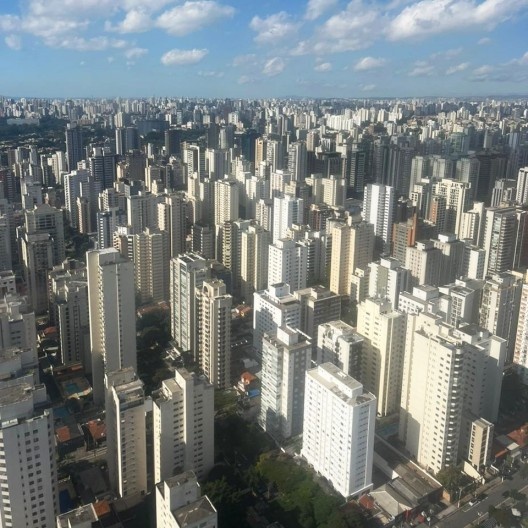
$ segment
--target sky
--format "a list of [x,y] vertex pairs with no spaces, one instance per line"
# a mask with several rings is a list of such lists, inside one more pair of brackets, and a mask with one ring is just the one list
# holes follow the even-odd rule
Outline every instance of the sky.
[[406,97],[528,94],[528,0],[351,0],[64,0],[0,0],[0,95],[35,97],[133,97],[168,96],[253,98],[298,96],[313,97]]

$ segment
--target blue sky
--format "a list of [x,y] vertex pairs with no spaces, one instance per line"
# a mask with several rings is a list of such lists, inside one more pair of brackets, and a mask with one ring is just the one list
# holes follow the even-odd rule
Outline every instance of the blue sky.
[[291,95],[320,97],[443,96],[528,93],[528,0],[395,0],[389,1],[281,0],[4,0],[0,4],[0,94],[15,96],[71,97],[155,96],[230,97],[278,97]]

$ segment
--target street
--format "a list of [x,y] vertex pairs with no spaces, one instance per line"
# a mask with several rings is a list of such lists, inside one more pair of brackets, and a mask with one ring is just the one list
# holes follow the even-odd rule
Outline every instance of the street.
[[462,528],[476,521],[483,521],[488,518],[488,508],[492,505],[496,507],[507,501],[503,495],[504,491],[518,490],[522,492],[528,490],[528,480],[522,477],[519,470],[513,475],[511,480],[506,479],[502,482],[499,481],[497,485],[485,491],[486,498],[476,505],[471,506],[467,503],[463,504],[460,508],[434,525],[439,528]]

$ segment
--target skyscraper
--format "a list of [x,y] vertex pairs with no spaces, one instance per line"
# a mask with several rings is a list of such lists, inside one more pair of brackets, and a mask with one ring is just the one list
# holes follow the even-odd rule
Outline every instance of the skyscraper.
[[332,237],[332,246],[330,272],[330,289],[335,293],[342,295],[352,295],[351,279],[357,268],[364,270],[372,260],[375,240],[374,225],[364,222],[354,222],[350,216],[346,221],[330,221],[328,228]]
[[368,299],[358,305],[357,333],[365,339],[362,345],[362,371],[361,380],[367,389],[377,397],[377,413],[381,416],[390,415],[399,409],[400,394],[405,348],[406,315],[392,308],[390,301],[378,298]]
[[154,448],[154,481],[158,483],[184,471],[193,470],[200,479],[205,478],[214,465],[214,387],[203,377],[183,369],[176,370],[174,377],[163,381],[153,406]]
[[0,386],[0,413],[2,420],[0,427],[0,477],[2,481],[2,494],[0,500],[0,526],[8,528],[14,528],[36,526],[47,528],[54,528],[56,524],[55,517],[59,511],[58,482],[53,433],[54,429],[53,414],[51,410],[42,408],[48,399],[43,386],[35,386],[24,381],[5,383]]
[[225,389],[231,385],[231,319],[232,297],[226,293],[226,287],[223,281],[219,280],[203,281],[203,285],[196,291],[199,314],[198,323],[198,354],[200,367],[211,383],[219,388]]
[[311,366],[312,344],[306,335],[297,330],[285,326],[278,328],[275,335],[264,334],[262,347],[261,404],[259,422],[263,429],[274,438],[279,441],[298,435],[302,432],[303,424],[304,393],[306,372]]
[[303,212],[304,203],[303,199],[297,198],[287,195],[286,196],[274,198],[273,207],[273,227],[272,240],[274,244],[278,239],[286,237],[288,227],[289,228],[294,224],[303,224]]
[[104,400],[104,377],[106,373],[129,367],[136,369],[135,295],[134,286],[134,270],[133,263],[124,257],[114,248],[100,250],[88,251],[87,257],[88,295],[89,307],[93,386],[94,401],[101,404]]
[[198,310],[196,296],[196,292],[209,277],[208,262],[200,255],[192,253],[186,253],[170,260],[170,292],[171,314],[171,334],[177,346],[184,352],[192,352],[194,359],[198,362]]
[[373,225],[377,241],[377,247],[378,251],[390,254],[393,230],[395,195],[394,188],[389,186],[377,184],[368,184],[365,189],[362,214],[364,221]]
[[143,382],[138,379],[133,368],[129,367],[115,371],[110,371],[105,374],[105,399],[108,473],[111,489],[119,498],[124,499],[129,507],[139,503],[147,491],[147,449],[146,445],[145,400]]
[[291,292],[306,287],[307,275],[307,248],[290,239],[278,239],[275,243],[269,246],[268,275],[268,285],[280,283],[289,284]]
[[76,170],[77,168],[77,163],[85,158],[83,146],[83,137],[82,128],[78,125],[74,123],[69,123],[66,128],[65,134],[67,166],[69,171]]
[[504,363],[506,356],[506,341],[474,325],[466,325],[456,328],[443,324],[439,316],[422,312],[408,315],[408,320],[401,403],[399,436],[406,448],[419,464],[435,473],[447,465],[456,465],[460,459],[468,457],[470,446],[471,423],[480,417],[492,422],[497,420]]
[[363,493],[372,486],[372,475],[374,444],[374,434],[376,411],[376,397],[365,391],[363,385],[331,363],[325,363],[306,372],[303,443],[301,454],[317,473],[325,477],[339,494],[346,498]]

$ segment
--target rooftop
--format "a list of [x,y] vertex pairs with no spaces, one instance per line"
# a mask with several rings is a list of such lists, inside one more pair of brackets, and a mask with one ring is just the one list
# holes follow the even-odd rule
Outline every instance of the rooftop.
[[173,512],[175,518],[181,528],[184,528],[188,526],[193,526],[201,521],[209,518],[216,514],[216,511],[213,505],[207,496],[204,496],[196,501]]

